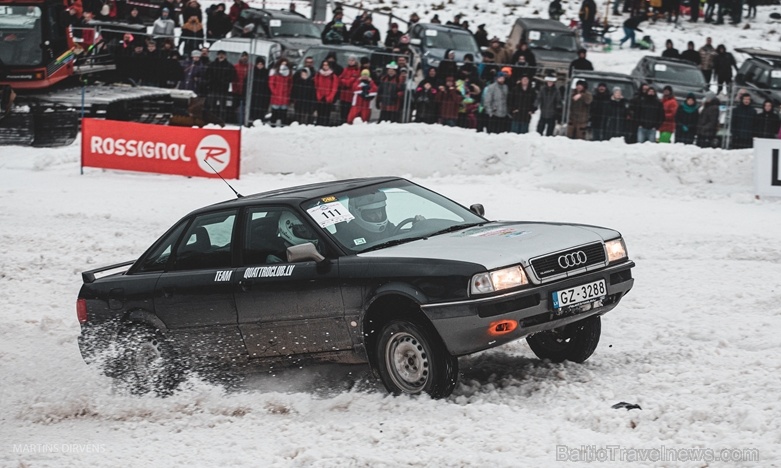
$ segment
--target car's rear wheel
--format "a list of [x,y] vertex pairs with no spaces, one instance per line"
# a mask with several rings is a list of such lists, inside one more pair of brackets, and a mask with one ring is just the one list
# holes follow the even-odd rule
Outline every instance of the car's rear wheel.
[[410,321],[391,321],[383,327],[377,345],[378,370],[382,381],[388,391],[394,394],[412,394],[427,393],[433,398],[444,398],[451,394],[457,382],[458,372],[458,359],[449,353],[440,339],[430,326]]
[[566,360],[581,363],[588,359],[596,349],[601,335],[601,320],[599,316],[593,316],[556,329],[533,334],[526,339],[534,354],[541,359],[547,359],[553,362],[562,362]]
[[184,378],[183,367],[177,362],[176,355],[171,346],[159,332],[143,326],[130,326],[123,330],[118,338],[118,355],[115,365],[115,378],[118,384],[134,394],[141,394],[154,393],[160,396],[167,396],[173,393]]

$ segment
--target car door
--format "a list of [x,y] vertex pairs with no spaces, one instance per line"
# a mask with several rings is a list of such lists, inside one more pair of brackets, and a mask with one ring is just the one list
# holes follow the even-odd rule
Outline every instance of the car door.
[[292,241],[280,235],[280,225],[301,224],[292,240],[296,243],[311,241],[323,249],[322,239],[318,238],[306,219],[289,207],[249,207],[245,214],[242,267],[238,269],[235,294],[239,326],[250,357],[276,357],[351,349],[352,343],[345,320],[336,259],[327,259],[320,263],[309,261],[290,263],[286,261],[286,249]]
[[156,285],[154,298],[155,312],[172,334],[192,351],[192,357],[197,359],[215,357],[223,359],[232,359],[246,352],[238,329],[236,309],[233,294],[237,280],[235,274],[233,240],[238,210],[232,209],[198,215],[193,218],[178,243],[168,269],[160,277]]

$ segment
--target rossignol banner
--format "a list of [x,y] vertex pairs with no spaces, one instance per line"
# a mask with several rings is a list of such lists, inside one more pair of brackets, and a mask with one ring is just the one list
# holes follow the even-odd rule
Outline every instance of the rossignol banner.
[[81,162],[83,167],[89,167],[205,177],[218,177],[217,173],[225,179],[238,179],[240,172],[240,130],[205,129],[166,126],[84,118],[82,122],[82,139]]
[[762,139],[756,138],[754,141],[754,178],[756,195],[760,196],[781,197],[781,140],[775,139]]

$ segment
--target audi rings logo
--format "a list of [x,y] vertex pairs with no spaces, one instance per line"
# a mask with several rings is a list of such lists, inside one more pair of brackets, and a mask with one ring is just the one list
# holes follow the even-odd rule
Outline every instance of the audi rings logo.
[[558,257],[558,264],[562,269],[566,269],[571,268],[576,266],[585,265],[587,261],[587,255],[582,251],[578,251],[570,253]]

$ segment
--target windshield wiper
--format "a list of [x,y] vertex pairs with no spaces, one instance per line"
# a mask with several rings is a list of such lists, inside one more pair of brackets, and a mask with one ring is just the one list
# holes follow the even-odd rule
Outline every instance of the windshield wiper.
[[418,240],[426,239],[429,236],[418,236],[416,237],[404,238],[391,240],[375,245],[361,251],[361,253],[366,252],[377,250]]
[[453,225],[449,227],[432,233],[427,236],[428,237],[439,235],[473,227],[480,226],[488,223],[486,222],[481,222],[479,223],[473,223],[459,224]]

